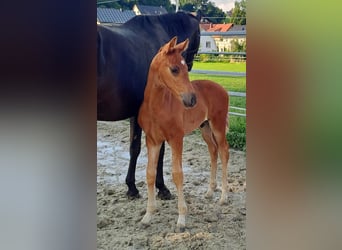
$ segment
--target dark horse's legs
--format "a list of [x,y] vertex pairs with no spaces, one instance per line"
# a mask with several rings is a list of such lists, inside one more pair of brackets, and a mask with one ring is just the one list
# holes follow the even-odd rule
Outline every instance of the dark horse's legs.
[[[132,117],[130,120],[130,158],[129,167],[126,178],[126,183],[128,187],[127,196],[131,198],[140,198],[139,192],[135,184],[135,176],[137,159],[140,153],[141,147],[141,140],[142,130],[137,122],[137,117]],[[156,186],[159,190],[158,195],[161,199],[171,199],[171,193],[167,188],[164,183],[163,174],[163,159],[165,148],[165,143],[163,143],[160,152],[158,161],[156,181]]]
[[157,171],[155,186],[159,189],[158,196],[160,198],[163,200],[168,200],[172,198],[172,196],[170,192],[167,188],[164,183],[163,174],[163,162],[165,147],[165,142],[163,142],[161,147],[158,160]]
[[130,120],[130,159],[129,166],[126,178],[126,183],[128,187],[127,196],[131,198],[138,198],[140,197],[138,189],[136,188],[135,181],[136,164],[139,153],[140,155],[141,143],[141,138],[142,130],[138,124],[137,125],[136,117],[132,117]]

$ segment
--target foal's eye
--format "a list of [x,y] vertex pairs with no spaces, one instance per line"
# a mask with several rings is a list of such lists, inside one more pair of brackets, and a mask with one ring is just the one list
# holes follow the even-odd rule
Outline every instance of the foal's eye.
[[178,66],[172,66],[174,67],[170,67],[171,73],[175,75],[179,73],[180,70]]

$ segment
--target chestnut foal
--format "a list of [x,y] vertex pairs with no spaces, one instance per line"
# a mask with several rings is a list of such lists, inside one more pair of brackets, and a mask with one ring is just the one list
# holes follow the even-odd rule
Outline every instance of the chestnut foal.
[[150,67],[143,102],[140,108],[138,120],[139,124],[146,134],[146,143],[148,151],[148,163],[146,172],[148,191],[148,197],[147,210],[141,222],[145,225],[150,224],[151,217],[156,208],[155,191],[155,180],[159,151],[163,141],[167,141],[172,151],[172,177],[177,189],[179,214],[177,226],[182,232],[185,227],[185,218],[187,207],[184,199],[183,190],[182,153],[183,147],[183,137],[195,129],[200,127],[202,135],[208,146],[211,159],[211,174],[209,187],[206,197],[211,197],[216,187],[216,175],[218,152],[220,156],[222,165],[222,192],[219,204],[224,204],[227,199],[227,171],[229,155],[229,149],[226,136],[228,105],[228,95],[225,89],[218,84],[207,80],[199,80],[190,82],[186,65],[181,53],[187,49],[188,39],[177,45],[177,37],[175,37],[162,47],[152,61]]

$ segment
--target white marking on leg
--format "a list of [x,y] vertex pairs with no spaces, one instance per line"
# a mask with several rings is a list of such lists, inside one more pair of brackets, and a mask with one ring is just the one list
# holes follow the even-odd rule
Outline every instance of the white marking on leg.
[[155,187],[153,187],[153,189],[152,193],[148,192],[148,201],[147,206],[146,213],[141,221],[144,224],[149,224],[151,220],[153,214],[156,210],[156,206],[155,191]]
[[158,157],[160,146],[150,145],[147,142],[148,148],[148,164],[146,170],[146,176],[148,192],[148,197],[147,204],[146,213],[141,222],[144,224],[149,224],[152,217],[152,214],[155,212],[156,208],[155,190],[155,186],[156,170]]
[[222,188],[221,199],[220,197],[219,204],[222,205],[227,204],[227,191],[226,190]]
[[183,190],[179,190],[178,193],[178,209],[179,215],[177,223],[178,228],[179,227],[185,227],[185,217],[187,212],[187,208],[183,194]]
[[185,226],[185,214],[183,215],[179,214],[177,222],[177,227],[182,228],[186,227]]
[[142,223],[146,225],[150,224],[151,218],[152,218],[152,214],[148,212],[146,212],[146,213],[141,221],[141,223]]

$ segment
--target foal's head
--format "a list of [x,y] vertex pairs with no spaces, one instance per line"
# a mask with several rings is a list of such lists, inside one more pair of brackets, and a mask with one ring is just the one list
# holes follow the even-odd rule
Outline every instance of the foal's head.
[[154,73],[157,78],[154,78],[159,86],[165,87],[169,90],[182,101],[185,107],[193,107],[196,103],[196,96],[192,85],[190,82],[188,74],[188,68],[182,54],[188,47],[189,40],[187,38],[184,42],[177,44],[177,37],[174,37],[167,43],[162,47],[152,61],[150,71]]

